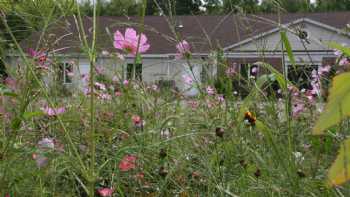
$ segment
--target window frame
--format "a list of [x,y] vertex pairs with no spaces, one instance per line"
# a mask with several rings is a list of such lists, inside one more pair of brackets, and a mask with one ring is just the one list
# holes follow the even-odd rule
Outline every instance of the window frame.
[[74,68],[72,63],[68,62],[61,62],[60,65],[60,70],[62,77],[61,75],[62,79],[61,77],[62,80],[62,84],[67,85],[69,85],[73,83],[73,75],[72,77],[68,76],[68,69],[67,71],[68,66],[66,65],[69,65],[69,71],[74,73]]

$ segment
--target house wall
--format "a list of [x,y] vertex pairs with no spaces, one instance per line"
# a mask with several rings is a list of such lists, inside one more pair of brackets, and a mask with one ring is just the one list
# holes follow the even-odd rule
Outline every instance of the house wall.
[[[147,84],[152,84],[156,83],[160,80],[174,80],[176,87],[180,90],[185,90],[187,87],[183,80],[183,75],[191,75],[191,73],[188,68],[189,68],[186,62],[182,60],[178,60],[166,58],[143,58],[142,63],[142,81]],[[125,62],[117,61],[111,58],[98,58],[96,65],[104,68],[104,73],[108,75],[113,78],[113,75],[119,75],[124,72],[124,77],[126,77],[126,65],[129,63],[134,63],[134,59],[126,59]],[[79,66],[74,70],[75,74],[73,82],[75,86],[82,87],[85,83],[79,78],[83,74],[88,74],[90,69],[89,62],[87,58],[70,58],[63,61],[75,61]],[[191,61],[191,66],[193,66],[195,73],[195,78],[200,80],[201,65],[201,61],[197,60]]]

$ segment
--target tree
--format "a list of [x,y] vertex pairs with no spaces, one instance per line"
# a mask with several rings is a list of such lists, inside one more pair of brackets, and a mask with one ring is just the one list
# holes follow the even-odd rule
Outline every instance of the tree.
[[224,12],[227,13],[231,12],[238,13],[236,12],[250,13],[254,13],[258,11],[258,7],[259,1],[257,0],[223,0],[223,4]]
[[209,14],[218,14],[222,13],[222,11],[223,5],[221,0],[205,0],[204,2],[204,6],[206,9],[206,13]]
[[200,12],[199,6],[200,8],[201,4],[201,0],[183,0],[179,1],[175,1],[176,14],[179,15],[197,14]]
[[316,10],[319,11],[349,11],[350,9],[350,0],[317,0],[316,5]]
[[275,12],[279,9],[280,9],[286,12],[306,12],[311,11],[313,10],[313,6],[310,1],[311,0],[265,0],[261,3],[260,7],[260,11],[268,13]]
[[[149,15],[156,15],[160,13],[158,6],[160,7],[162,12],[167,15],[171,14],[175,15],[184,15],[197,14],[201,13],[199,8],[202,4],[201,0],[153,0],[148,0],[147,3],[147,9],[146,14]],[[156,4],[154,1],[158,2]]]
[[112,0],[108,3],[106,3],[105,12],[102,14],[100,15],[113,16],[132,15],[137,15],[139,9],[140,3],[137,2],[139,1],[133,0]]

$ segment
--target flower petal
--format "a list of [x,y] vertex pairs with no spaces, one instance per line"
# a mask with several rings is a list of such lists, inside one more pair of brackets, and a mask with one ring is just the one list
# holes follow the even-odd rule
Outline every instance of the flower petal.
[[147,38],[145,35],[146,34],[142,34],[141,32],[140,45],[144,45],[147,44],[148,39]]
[[115,48],[120,49],[122,49],[123,44],[125,40],[124,36],[120,33],[122,32],[116,31],[114,35],[114,43],[113,43]]
[[137,46],[138,37],[136,31],[132,28],[127,28],[125,32],[125,41],[127,41],[131,43],[136,46]]
[[150,46],[149,44],[143,44],[145,45],[140,45],[139,50],[140,53],[144,53],[149,50]]

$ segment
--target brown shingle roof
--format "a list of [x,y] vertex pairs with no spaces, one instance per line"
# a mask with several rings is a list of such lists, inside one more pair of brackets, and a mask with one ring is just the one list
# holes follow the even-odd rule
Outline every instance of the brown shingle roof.
[[[253,36],[270,30],[276,27],[278,20],[278,16],[274,14],[266,14],[262,15],[249,15],[245,16],[241,15],[217,16],[176,16],[176,27],[183,26],[177,29],[181,36],[191,43],[193,52],[208,52],[211,48],[222,47],[226,47]],[[81,44],[74,17],[69,17],[52,24],[39,48],[48,48],[58,50],[62,53],[77,53],[81,52]],[[147,16],[144,20],[145,28],[144,32],[147,36],[152,48],[146,54],[161,54],[176,53],[175,42],[174,35],[169,27],[167,20],[162,16]],[[137,28],[140,21],[140,17],[99,17],[97,21],[98,25],[98,31],[97,42],[100,50],[114,51],[112,39],[113,32],[120,29],[123,33],[126,26],[131,26]],[[307,18],[341,29],[350,23],[350,12],[333,12],[331,13],[303,13],[285,14],[281,16],[281,23],[285,24],[301,18]],[[25,48],[35,48],[41,34],[40,32],[36,32],[20,44]],[[91,30],[92,22],[91,18],[85,17],[83,21],[89,39],[91,36]],[[107,28],[112,35],[108,35]]]

